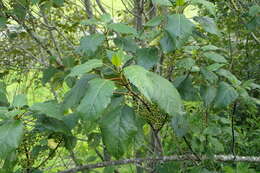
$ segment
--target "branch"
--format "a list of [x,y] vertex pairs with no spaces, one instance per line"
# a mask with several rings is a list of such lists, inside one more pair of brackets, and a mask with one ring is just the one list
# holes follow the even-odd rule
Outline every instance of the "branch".
[[[124,165],[129,164],[139,164],[145,162],[153,162],[158,161],[162,162],[177,161],[193,160],[197,160],[198,161],[197,157],[193,155],[173,155],[171,156],[156,157],[142,158],[127,159],[123,160],[107,161],[94,164],[88,164],[81,166],[58,172],[59,173],[75,173],[79,171],[90,169],[99,168],[110,166]],[[214,156],[213,160],[221,162],[228,162],[232,161],[237,162],[255,162],[260,163],[260,157],[246,156],[238,156],[234,157],[233,155],[214,155]],[[201,160],[210,160],[211,158],[202,155]]]
[[96,0],[96,2],[101,11],[105,14],[107,13],[107,12],[101,3],[100,0]]

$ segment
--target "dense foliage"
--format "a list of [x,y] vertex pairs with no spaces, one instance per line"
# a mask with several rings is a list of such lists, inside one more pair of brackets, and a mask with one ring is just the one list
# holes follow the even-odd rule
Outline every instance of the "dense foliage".
[[[243,173],[260,172],[260,162],[250,161],[253,156],[260,156],[260,84],[260,32],[260,3],[255,0],[102,0],[0,0],[0,155],[0,173],[33,173],[65,171],[78,172],[70,169],[75,167],[80,168],[82,172],[126,173],[131,172],[141,173],[145,172],[154,173],[193,172],[191,173],[212,172]],[[137,159],[143,158],[148,160],[123,162],[118,165],[108,161],[126,160],[130,158]],[[249,156],[249,160],[242,162],[236,161],[236,157]],[[166,160],[161,156],[179,156],[179,159]],[[93,167],[80,167],[94,163]],[[223,154],[224,159],[214,159]],[[233,159],[225,160],[231,154]],[[101,167],[94,164],[101,162]]]

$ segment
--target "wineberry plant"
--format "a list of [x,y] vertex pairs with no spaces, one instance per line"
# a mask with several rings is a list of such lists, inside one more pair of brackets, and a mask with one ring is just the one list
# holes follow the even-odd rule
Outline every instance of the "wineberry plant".
[[0,173],[141,173],[255,173],[260,171],[260,77],[260,32],[260,3],[255,0],[102,0],[0,0]]

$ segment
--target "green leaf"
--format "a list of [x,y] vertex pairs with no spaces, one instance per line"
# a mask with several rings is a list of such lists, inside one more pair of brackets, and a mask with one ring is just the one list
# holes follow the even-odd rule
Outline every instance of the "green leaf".
[[17,3],[17,1],[12,3],[13,10],[13,14],[20,20],[24,20],[25,18],[26,17],[28,4],[27,4],[28,2],[24,0],[19,0]]
[[79,106],[77,109],[78,113],[79,112],[83,119],[90,121],[93,121],[98,119],[111,101],[111,97],[115,88],[115,86],[113,82],[109,80],[101,79],[94,79],[89,82],[89,86],[87,89],[86,93]]
[[217,126],[213,126],[215,125],[208,127],[203,131],[203,135],[204,134],[212,136],[220,136],[222,133],[221,128]]
[[41,1],[39,0],[31,0],[31,3],[34,5],[39,3]]
[[210,143],[213,147],[216,153],[217,152],[223,152],[224,151],[224,147],[222,143],[220,143],[220,142],[217,138],[211,137],[210,136],[209,141]]
[[211,83],[216,83],[218,80],[218,76],[213,72],[209,71],[205,68],[201,68],[201,72],[205,79]]
[[179,6],[183,6],[185,4],[185,0],[176,0],[176,5]]
[[116,46],[126,51],[134,52],[138,49],[138,45],[136,43],[134,39],[125,37],[123,38],[120,37],[119,39],[118,37],[114,39],[114,44],[115,42]]
[[158,52],[157,48],[153,47],[151,48],[142,48],[137,50],[136,55],[137,60],[137,64],[146,68],[147,69],[149,69],[155,65],[159,60]]
[[213,101],[216,96],[217,92],[217,88],[216,88],[213,86],[202,86],[200,89],[200,94],[203,100],[205,106],[208,107]]
[[83,52],[84,53],[89,53],[87,52],[95,53],[99,46],[101,46],[105,39],[105,36],[102,34],[91,34],[93,35],[86,36],[82,38],[81,37],[80,44],[80,48],[79,46],[78,50]]
[[166,31],[169,33],[172,38],[174,42],[176,47],[179,48],[184,44],[192,33],[192,32],[194,29],[195,25],[188,19],[182,14],[174,14],[169,16],[168,17],[168,22],[166,27]]
[[86,92],[88,85],[89,87],[88,83],[89,81],[98,76],[94,75],[90,74],[91,75],[85,75],[76,82],[75,86],[73,86],[73,88],[65,94],[64,103],[63,101],[64,108],[65,110],[69,108],[77,106],[80,102],[81,100],[84,96]]
[[171,0],[152,0],[153,2],[154,3],[159,5],[168,6],[172,5],[170,1]]
[[154,17],[148,21],[145,25],[146,26],[150,27],[154,27],[160,25],[164,18],[163,16],[158,16]]
[[114,54],[113,55],[111,61],[114,66],[119,67],[123,64],[122,60],[124,55],[122,51],[120,51]]
[[14,107],[22,107],[26,105],[27,105],[27,99],[25,94],[21,94],[17,95],[14,97],[13,104]]
[[223,82],[220,82],[218,88],[217,95],[214,101],[214,106],[218,108],[224,108],[226,107],[237,99],[238,95],[236,90],[231,86],[227,83]]
[[15,172],[14,169],[14,168],[16,165],[18,160],[17,155],[15,151],[14,151],[9,154],[8,155],[5,159],[4,163],[0,171],[0,173],[11,173]]
[[226,65],[224,64],[214,63],[214,64],[207,66],[207,70],[211,72],[215,71],[219,69],[224,66]]
[[63,117],[63,110],[61,105],[53,101],[49,101],[51,102],[36,103],[34,104],[29,108],[33,111],[39,111],[41,113],[45,114],[50,117],[54,118],[59,119],[61,120]]
[[214,52],[207,52],[203,54],[203,55],[209,59],[218,63],[227,63],[227,60],[222,56]]
[[187,69],[185,70],[190,70],[195,64],[195,60],[194,60],[191,58],[185,58],[180,60],[179,60],[176,65],[177,67]]
[[3,27],[7,26],[6,25],[7,19],[4,17],[0,16],[0,28]]
[[174,41],[170,36],[167,31],[166,33],[165,31],[164,37],[160,40],[160,44],[163,51],[163,52],[168,53],[176,49],[176,47]]
[[95,59],[91,59],[93,60],[90,60],[86,62],[83,64],[78,65],[72,68],[70,74],[66,77],[73,76],[78,76],[89,72],[95,68],[97,68],[103,66],[103,64],[101,60]]
[[191,0],[191,3],[197,5],[201,5],[209,11],[211,15],[212,14],[214,17],[216,15],[216,11],[215,6],[213,3],[206,0]]
[[0,158],[4,158],[6,157],[13,151],[18,147],[22,139],[23,133],[23,125],[21,121],[19,120],[11,120],[13,121],[8,121],[0,126]]
[[188,131],[189,127],[188,120],[187,122],[186,116],[173,116],[171,120],[171,124],[174,130],[174,131],[178,137],[182,137],[185,136]]
[[80,24],[85,25],[96,25],[100,23],[97,19],[93,18],[89,19],[87,19],[80,22]]
[[187,78],[186,74],[183,78],[183,80],[179,83],[177,88],[183,100],[190,101],[194,101],[198,100],[198,93],[196,87],[195,89],[192,83],[192,78],[190,77]]
[[56,68],[51,66],[43,70],[43,76],[41,80],[41,81],[44,85],[51,80],[51,78],[57,73],[61,71]]
[[110,14],[107,13],[100,16],[100,21],[104,23],[109,23],[113,20]]
[[137,34],[136,30],[133,28],[125,24],[119,23],[112,23],[114,24],[110,24],[108,27],[113,30],[119,33],[126,34]]
[[217,74],[226,78],[233,84],[236,85],[240,85],[241,84],[241,80],[240,82],[236,77],[237,76],[234,76],[231,72],[224,69],[218,69],[220,70],[216,71]]
[[172,161],[170,162],[157,163],[156,168],[155,168],[157,173],[174,173],[177,171],[175,170],[180,170],[181,168],[181,163]]
[[253,17],[254,16],[255,16],[260,13],[260,6],[258,5],[254,5],[250,7],[249,11],[249,15]]
[[8,100],[6,95],[7,93],[5,83],[4,83],[0,81],[0,106],[8,106]]
[[175,115],[181,115],[183,114],[181,97],[180,96],[177,90],[169,81],[154,73],[150,72],[146,70],[142,67],[137,65],[131,65],[133,66],[129,66],[124,69],[124,74],[127,79],[134,85],[138,88],[138,89],[150,102],[154,102],[158,104],[160,108],[170,115],[174,116]]
[[58,7],[59,7],[63,6],[64,2],[64,0],[53,0],[54,5]]
[[114,156],[114,157],[119,158],[126,152],[132,140],[132,139],[136,134],[138,129],[136,125],[134,112],[131,108],[127,106],[121,105],[106,112],[101,121],[100,125],[103,138],[103,140],[109,153]]
[[214,20],[213,19],[206,16],[202,17],[195,17],[194,19],[198,22],[199,22],[202,27],[205,31],[210,33],[212,34],[219,35],[220,33]]
[[204,51],[213,51],[221,49],[213,45],[205,45],[207,46],[203,46],[201,49]]
[[52,132],[62,133],[68,135],[70,135],[71,134],[70,129],[63,120],[56,119],[51,117],[48,117],[44,115],[39,115],[37,123],[37,127],[41,129],[42,129]]

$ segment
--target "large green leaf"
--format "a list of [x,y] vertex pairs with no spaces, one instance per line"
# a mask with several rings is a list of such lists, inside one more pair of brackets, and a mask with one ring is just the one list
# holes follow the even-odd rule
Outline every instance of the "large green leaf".
[[206,31],[212,34],[219,35],[220,33],[214,20],[211,18],[205,16],[203,17],[196,17],[195,20],[200,23],[200,24],[203,28]]
[[127,67],[124,69],[124,73],[127,79],[134,85],[135,85],[138,89],[149,101],[157,103],[160,107],[162,109],[167,113],[170,115],[178,115],[183,114],[182,109],[182,103],[181,98],[178,92],[174,86],[167,80],[156,74],[148,71],[143,68],[143,67],[137,65],[134,65]]
[[165,32],[164,37],[160,40],[160,44],[163,51],[163,52],[168,53],[176,49],[176,47],[174,43],[174,40],[173,40],[168,32]]
[[201,72],[204,78],[208,81],[212,83],[216,83],[218,80],[218,76],[213,72],[209,71],[205,68],[202,67],[201,70]]
[[257,16],[255,15],[260,14],[260,6],[258,5],[254,5],[250,7],[249,11],[249,15],[252,16]]
[[238,95],[236,90],[231,86],[227,83],[224,82],[220,82],[218,88],[217,95],[214,101],[214,106],[218,108],[223,108],[227,107],[230,104],[237,99]]
[[84,74],[89,72],[95,68],[100,67],[103,65],[102,61],[97,59],[94,59],[90,60],[86,62],[83,64],[78,65],[73,68],[72,69],[70,73],[67,77],[70,76],[76,76]]
[[80,101],[84,96],[86,92],[88,85],[89,80],[90,80],[97,76],[95,75],[89,74],[91,75],[87,75],[83,76],[80,80],[78,80],[71,90],[66,93],[64,100],[64,109],[66,109],[77,106],[80,102]]
[[105,36],[102,34],[91,34],[93,35],[86,36],[82,38],[81,37],[79,51],[81,51],[85,53],[91,52],[93,53],[97,50],[99,46],[101,46],[104,40],[105,40]]
[[150,69],[152,67],[159,61],[158,50],[155,48],[141,48],[143,49],[138,49],[136,54],[137,58],[137,64],[146,68],[146,69]]
[[43,115],[39,115],[37,123],[37,127],[43,130],[46,130],[52,132],[62,133],[67,135],[71,134],[70,129],[66,123],[62,120],[57,119],[49,117]]
[[2,125],[0,127],[0,158],[4,158],[18,147],[21,141],[23,134],[23,125],[21,121],[19,120],[11,120],[13,121],[8,121]]
[[166,30],[170,35],[173,39],[177,48],[179,48],[182,46],[192,33],[193,30],[195,26],[190,20],[185,17],[185,15],[181,14],[174,14],[169,16],[168,17],[168,24],[167,22]]
[[119,158],[127,151],[128,147],[132,140],[132,139],[136,134],[138,129],[136,124],[135,119],[134,111],[129,107],[127,106],[121,105],[107,111],[104,116],[104,117],[101,121],[101,128],[103,139],[104,142],[110,154],[111,154],[117,158]]
[[114,43],[115,43],[117,47],[121,48],[126,51],[135,52],[138,47],[138,45],[136,43],[134,39],[126,37],[120,38],[122,37],[118,37],[114,39]]
[[217,74],[226,78],[233,84],[236,85],[240,85],[241,84],[241,80],[240,82],[236,77],[236,76],[233,75],[230,71],[223,69],[218,69],[220,70],[216,71]]
[[192,81],[192,77],[188,77],[184,76],[184,80],[181,82],[177,88],[183,100],[190,101],[194,101],[198,100],[198,95],[199,97],[197,89],[193,86]]
[[207,52],[203,54],[204,56],[213,61],[220,63],[227,63],[227,60],[222,56],[221,55],[214,52]]
[[30,109],[34,111],[38,111],[40,113],[46,114],[48,116],[53,118],[60,119],[60,121],[63,117],[63,110],[61,105],[53,101],[49,101],[51,102],[36,103],[31,106]]
[[21,94],[17,95],[14,97],[13,104],[14,107],[22,107],[26,105],[27,105],[27,99],[25,94]]
[[208,107],[213,101],[216,96],[217,92],[217,89],[213,86],[202,86],[200,89],[200,94],[203,100],[205,106]]
[[113,82],[109,80],[101,79],[94,79],[89,82],[89,86],[87,89],[86,93],[79,106],[77,109],[78,111],[81,115],[83,119],[88,120],[94,120],[98,119],[111,101],[111,97],[115,88],[115,86]]
[[119,23],[112,23],[114,24],[110,24],[108,27],[113,30],[120,33],[127,34],[135,34],[137,33],[135,29],[125,24]]
[[225,64],[215,63],[213,64],[212,64],[208,66],[207,65],[207,70],[211,72],[215,71],[219,69],[224,66],[225,66]]
[[157,26],[163,21],[164,17],[162,16],[157,16],[153,18],[146,23],[145,26],[153,27]]

